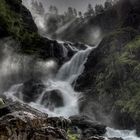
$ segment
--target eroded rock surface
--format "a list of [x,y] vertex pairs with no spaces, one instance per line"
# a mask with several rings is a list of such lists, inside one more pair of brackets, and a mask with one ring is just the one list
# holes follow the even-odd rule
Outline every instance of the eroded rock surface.
[[6,115],[4,114],[0,119],[0,139],[3,140],[67,140],[67,135],[66,131],[69,125],[69,120],[64,119],[56,117],[54,118],[48,118],[48,114],[44,114],[32,108],[27,105],[22,104],[18,103],[14,103],[8,106],[11,112],[7,113]]

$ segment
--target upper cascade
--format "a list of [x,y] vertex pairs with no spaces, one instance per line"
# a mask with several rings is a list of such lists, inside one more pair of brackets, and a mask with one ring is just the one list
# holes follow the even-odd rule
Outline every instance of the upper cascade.
[[79,76],[84,69],[84,63],[85,63],[87,58],[89,54],[92,49],[93,48],[87,48],[86,50],[82,50],[78,52],[73,56],[71,60],[64,64],[59,70],[56,76],[56,79],[60,80],[69,81],[71,83]]

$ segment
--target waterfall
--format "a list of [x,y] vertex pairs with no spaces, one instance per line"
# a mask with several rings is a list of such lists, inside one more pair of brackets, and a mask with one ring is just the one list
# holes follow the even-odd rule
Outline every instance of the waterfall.
[[[46,61],[48,62],[36,61],[38,60],[33,61],[34,58],[31,58],[31,60],[26,56],[25,60],[21,60],[24,58],[19,56],[7,53],[7,48],[5,53],[4,51],[5,56],[0,64],[1,64],[0,68],[0,76],[2,83],[6,78],[6,83],[9,78],[9,76],[7,79],[7,75],[13,75],[13,78],[18,73],[22,73],[24,72],[29,74],[29,70],[23,69],[22,70],[22,66],[23,64],[25,68],[31,69],[32,66],[29,66],[35,62],[33,66],[35,73],[39,71],[39,73],[42,73],[43,80],[43,84],[45,85],[44,91],[40,93],[39,97],[35,100],[29,103],[28,104],[32,107],[37,109],[43,112],[48,114],[50,116],[63,116],[67,118],[70,116],[79,114],[79,100],[81,97],[81,93],[74,91],[72,84],[78,77],[80,75],[81,75],[84,69],[84,65],[86,61],[88,56],[92,50],[88,45],[86,50],[79,50],[74,47],[68,43],[65,47],[64,42],[58,41],[59,44],[61,44],[63,57],[66,58],[68,55],[68,51],[71,50],[72,52],[76,52],[75,54],[68,62],[64,63],[58,71],[56,75],[57,76],[50,76],[50,75],[54,74],[49,72],[52,71],[58,66],[56,66],[57,64],[52,60]],[[107,134],[106,132],[105,137],[110,138],[115,138],[113,137],[119,138],[123,138],[123,140],[140,140],[136,135],[136,131],[122,130],[117,130],[108,127],[107,130]],[[12,99],[14,101],[18,101],[22,103],[24,103],[22,90],[24,83],[18,83],[20,84],[15,84],[7,91],[3,93],[8,99]],[[38,14],[36,10],[35,12],[32,8],[31,0],[23,0],[23,4],[27,6],[27,7],[31,12],[34,18],[35,22],[40,30],[45,31],[47,27],[46,28],[45,21],[45,14]],[[51,97],[49,97],[52,93],[54,97],[56,95],[57,95],[62,103],[59,107],[53,102],[52,101]],[[28,77],[30,74],[27,75],[27,76]],[[24,73],[23,75],[25,77]],[[26,65],[25,63],[26,60]]]
[[[55,77],[48,77],[47,75],[47,78],[43,78],[43,82],[46,87],[37,99],[37,100],[34,101],[29,103],[29,105],[44,112],[45,112],[51,116],[61,116],[68,117],[72,115],[76,115],[79,114],[79,106],[78,102],[81,95],[80,93],[74,91],[74,89],[71,84],[83,71],[84,69],[84,64],[86,61],[88,56],[92,49],[90,48],[85,49],[87,50],[81,50],[76,53],[68,62],[64,63],[58,71]],[[23,86],[23,83],[20,84],[12,86],[8,91],[4,93],[7,97],[11,99],[11,97],[14,101],[17,100],[23,102],[23,96],[21,90],[21,86]],[[37,67],[37,66],[34,68],[39,68],[39,66],[44,74],[44,77],[45,77],[45,71],[44,73],[45,68],[47,69],[48,69],[54,65],[52,61],[50,59],[50,62],[36,62],[36,64],[40,65]],[[63,105],[64,106],[55,106],[55,103],[48,99],[50,98],[45,96],[47,96],[52,94],[56,94],[53,96],[57,96],[61,99],[62,97]],[[46,68],[46,65],[49,66]],[[47,108],[46,106],[47,104]]]
[[82,50],[78,52],[73,56],[71,60],[64,64],[59,70],[57,74],[56,79],[65,81],[69,81],[71,83],[81,74],[84,69],[84,64],[86,61],[86,59],[88,55],[92,49],[90,48],[85,49],[87,50]]

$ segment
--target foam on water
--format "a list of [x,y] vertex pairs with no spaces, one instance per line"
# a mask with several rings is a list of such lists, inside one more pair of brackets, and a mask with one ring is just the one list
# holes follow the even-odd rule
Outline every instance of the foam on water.
[[[92,49],[90,48],[85,49],[87,50],[82,50],[78,52],[67,62],[63,65],[62,66],[56,75],[56,77],[49,77],[49,81],[47,76],[47,80],[46,81],[44,77],[43,81],[47,88],[41,93],[40,94],[39,98],[35,101],[28,104],[35,108],[47,113],[51,116],[63,116],[68,117],[72,115],[76,115],[79,114],[79,106],[78,102],[81,95],[77,92],[75,92],[71,84],[82,72],[84,69],[84,63],[85,63],[88,56],[88,55]],[[61,92],[64,104],[62,107],[56,107],[52,109],[46,108],[44,104],[42,104],[43,99],[46,92],[53,91],[55,90],[59,90]],[[22,83],[17,85],[13,85],[5,94],[7,97],[13,99],[14,101],[17,100],[22,102],[23,100],[21,90]],[[44,63],[39,62],[37,63],[42,70],[44,74],[44,72],[46,65],[52,67],[52,61],[49,62],[51,63],[43,62]],[[41,64],[44,66],[40,66]]]
[[110,138],[114,138],[114,137],[118,138],[122,138],[124,140],[140,140],[140,138],[136,135],[136,131],[134,129],[133,131],[127,130],[116,130],[112,128],[109,128],[108,126],[106,136]]

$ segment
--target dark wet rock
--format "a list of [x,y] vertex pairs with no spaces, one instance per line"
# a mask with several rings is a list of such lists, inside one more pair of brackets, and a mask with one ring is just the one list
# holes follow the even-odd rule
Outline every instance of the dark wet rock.
[[121,138],[117,138],[113,137],[115,138],[109,138],[109,140],[124,140]]
[[0,38],[4,38],[4,37],[8,36],[8,32],[3,28],[5,27],[0,26]]
[[[40,110],[37,110],[29,106],[29,105],[18,102],[12,102],[14,101],[7,99],[4,95],[3,98],[5,101],[5,107],[9,108],[10,109],[10,113],[14,112],[20,112],[18,111],[27,112],[31,112],[29,113],[36,115],[34,116],[45,118],[43,117],[48,118],[48,115],[39,111]],[[9,114],[9,113],[5,113],[8,114]]]
[[46,107],[60,107],[64,106],[64,103],[61,91],[57,90],[51,90],[53,91],[48,91],[44,94],[43,99],[41,103],[42,104]]
[[106,126],[93,121],[88,117],[86,116],[82,116],[78,115],[80,116],[73,116],[69,118],[71,121],[72,122],[71,127],[72,129],[77,128],[79,128],[76,130],[80,130],[81,134],[82,137],[87,139],[88,138],[92,137],[90,136],[94,136],[98,135],[101,136],[105,134],[106,132]]
[[34,101],[36,101],[38,98],[42,93],[45,88],[45,87],[42,82],[42,81],[34,79],[30,79],[32,80],[27,81],[24,83],[22,88],[23,100],[24,101],[28,103]]
[[11,111],[9,107],[9,106],[4,105],[3,107],[0,107],[0,117],[1,117],[9,113],[11,113]]
[[[13,140],[11,139],[18,140],[30,140],[28,139],[35,140],[61,140],[67,140],[67,135],[66,130],[68,129],[70,122],[69,120],[62,118],[57,117],[53,118],[48,118],[48,115],[41,112],[25,104],[17,103],[19,102],[15,102],[8,105],[7,105],[10,109],[11,112],[10,113],[6,113],[4,116],[0,117],[0,139],[3,140]],[[9,100],[6,100],[6,104],[7,102]]]
[[65,46],[68,52],[67,56],[65,56],[63,52],[64,50],[63,51],[64,47],[63,49],[64,46],[56,41],[57,40],[50,40],[46,38],[39,36],[38,36],[33,40],[32,41],[32,45],[27,42],[23,42],[24,44],[23,43],[25,54],[28,51],[31,55],[33,51],[35,55],[37,55],[42,59],[47,60],[45,59],[51,58],[55,60],[59,65],[61,65],[66,61],[70,59],[75,53],[75,51],[70,49]]

